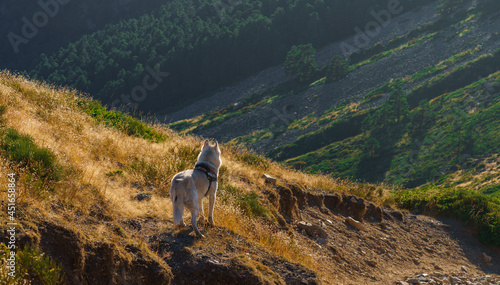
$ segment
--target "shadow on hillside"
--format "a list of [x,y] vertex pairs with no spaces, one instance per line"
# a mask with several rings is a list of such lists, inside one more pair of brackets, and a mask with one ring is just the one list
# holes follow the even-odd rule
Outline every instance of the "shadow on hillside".
[[174,232],[167,232],[152,236],[149,241],[150,246],[155,252],[161,253],[171,252],[174,259],[176,254],[180,254],[185,248],[193,245],[195,240],[194,236],[188,234],[193,231],[191,227],[187,227],[183,229],[176,233]]
[[371,137],[375,139],[379,143],[379,147],[370,155],[366,145],[363,156],[357,167],[356,177],[372,183],[377,182],[382,182],[386,174],[389,170],[393,159],[396,155],[397,146],[396,145],[400,140],[405,132],[402,126],[397,125],[372,131]]
[[[500,274],[500,247],[498,247],[482,244],[479,240],[479,236],[477,230],[466,226],[461,222],[454,219],[437,217],[436,219],[446,225],[450,226],[447,231],[452,239],[455,240],[471,263],[476,265],[487,274]],[[483,253],[485,253],[492,258],[489,265],[485,263],[482,257]]]

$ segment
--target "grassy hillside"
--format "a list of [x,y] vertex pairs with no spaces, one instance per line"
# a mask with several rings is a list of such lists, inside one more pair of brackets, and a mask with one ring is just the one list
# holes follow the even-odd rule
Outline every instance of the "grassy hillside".
[[[107,111],[97,102],[82,97],[74,90],[56,88],[31,81],[26,78],[3,71],[0,75],[1,137],[0,184],[9,185],[7,173],[14,173],[17,194],[15,218],[17,222],[17,282],[28,280],[50,284],[72,284],[83,280],[91,284],[119,283],[136,284],[167,284],[202,274],[209,279],[217,269],[217,277],[226,280],[254,280],[255,284],[282,284],[298,280],[313,284],[319,282],[330,284],[336,280],[356,280],[367,283],[368,277],[349,277],[351,270],[369,272],[375,270],[350,252],[361,246],[369,251],[377,246],[364,244],[362,235],[353,238],[352,228],[345,228],[344,215],[353,215],[347,205],[336,210],[334,204],[313,204],[327,196],[348,203],[361,199],[341,193],[351,193],[381,205],[400,206],[458,218],[478,228],[482,241],[498,245],[500,216],[496,202],[486,196],[455,190],[448,197],[440,191],[394,192],[389,186],[361,184],[295,171],[241,149],[223,146],[223,163],[215,215],[216,228],[201,227],[207,235],[207,240],[195,240],[188,232],[173,230],[171,204],[168,195],[169,181],[175,173],[193,166],[202,142],[202,138],[180,135],[160,125],[147,125],[120,113]],[[343,233],[331,239],[341,239],[346,250],[324,245],[295,226],[300,216],[304,219],[317,219],[321,215],[326,223],[335,223],[333,234],[339,231]],[[380,235],[376,209],[387,216],[384,225],[394,227],[393,233],[409,238],[425,238],[428,230],[411,233],[411,229],[402,230],[398,220],[391,216],[402,217],[402,213],[366,202],[370,208],[366,225],[369,235]],[[16,284],[7,276],[5,267],[0,267],[1,284]],[[278,178],[277,186],[267,183],[261,177],[264,172]],[[141,193],[151,194],[151,198],[141,201],[132,198]],[[222,260],[228,267],[215,267],[211,258]],[[0,218],[5,223],[9,218],[9,212],[1,211]],[[7,258],[9,251],[2,244],[0,254]],[[470,198],[483,201],[470,208]],[[414,220],[414,228],[429,227]],[[411,274],[400,270],[395,276]],[[438,232],[444,238],[449,239],[448,233]],[[1,195],[8,197],[5,187]],[[183,272],[175,264],[183,264]],[[352,247],[344,244],[353,240]],[[194,269],[188,264],[199,264]],[[398,254],[407,255],[406,249]],[[434,197],[441,197],[436,204]]]
[[[200,138],[179,135],[161,126],[149,126],[119,113],[107,111],[96,102],[78,96],[76,91],[65,89],[58,89],[3,71],[0,75],[0,102],[3,112],[0,173],[14,173],[17,183],[18,209],[15,215],[20,224],[18,230],[22,238],[18,246],[32,244],[39,247],[59,262],[64,261],[57,253],[47,248],[41,226],[64,229],[77,237],[87,250],[100,250],[98,245],[105,246],[112,245],[110,254],[133,271],[137,257],[158,270],[152,275],[171,279],[170,267],[149,249],[142,235],[127,228],[131,220],[158,220],[157,235],[165,227],[171,227],[172,208],[168,193],[170,180],[176,172],[193,167],[202,142]],[[276,221],[278,213],[268,204],[262,204],[262,190],[268,187],[260,177],[264,171],[281,179],[293,180],[311,188],[342,191],[356,186],[349,183],[320,176],[312,176],[284,168],[266,159],[224,147],[219,194],[215,216],[216,223],[231,231],[223,235],[223,239],[232,239],[235,234],[242,236],[257,247],[261,247],[273,254],[303,265],[325,276],[330,273],[322,270],[309,254],[300,250],[301,244],[291,244],[285,231],[278,227]],[[139,202],[131,198],[141,192],[152,194],[152,198],[145,202]],[[31,276],[37,276],[28,265],[19,265]],[[1,183],[8,185],[7,175],[2,175]],[[2,210],[1,219],[7,221],[7,213]],[[92,253],[86,252],[83,257],[92,260]],[[70,284],[73,276],[66,276]],[[40,254],[36,248],[33,255]],[[2,197],[8,193],[3,189]]]

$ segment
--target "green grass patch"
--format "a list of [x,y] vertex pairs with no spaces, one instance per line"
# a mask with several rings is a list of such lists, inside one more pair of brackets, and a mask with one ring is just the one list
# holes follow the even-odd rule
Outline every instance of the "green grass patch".
[[399,207],[411,210],[421,210],[428,214],[456,218],[460,220],[468,225],[476,227],[479,231],[479,238],[483,243],[498,246],[500,245],[500,201],[476,191],[465,189],[428,187],[409,190],[402,190],[394,192],[395,201]]
[[266,170],[269,168],[269,163],[267,160],[260,156],[250,153],[247,152],[245,153],[237,156],[238,160],[239,160],[249,165],[253,166]]
[[313,86],[325,83],[326,79],[326,77],[323,77],[310,84],[310,87],[314,87]]
[[390,89],[390,84],[389,82],[373,90],[367,94],[365,96],[362,102],[362,104],[369,103],[378,99],[382,97],[384,93],[386,93],[390,92],[391,88]]
[[33,141],[30,136],[21,134],[12,128],[6,128],[1,131],[2,140],[0,142],[0,148],[3,152],[3,156],[9,159],[14,164],[22,168],[26,168],[30,172],[45,181],[59,181],[62,177],[63,168],[58,163],[55,155],[48,149],[38,147]]
[[6,265],[10,266],[7,261],[11,256],[11,252],[5,244],[1,242],[0,247],[0,263],[2,263],[0,267],[0,284],[10,285],[21,284],[30,284],[57,285],[66,284],[64,280],[64,275],[61,267],[47,256],[42,253],[40,253],[38,249],[30,245],[24,247],[23,251],[18,251],[15,255],[16,264],[15,265],[15,277],[9,276],[9,269]]
[[428,67],[416,73],[409,78],[404,80],[404,83],[409,83],[421,80],[429,77],[449,67],[454,65],[456,63],[471,57],[479,52],[480,46],[476,48],[467,50],[463,52],[457,54],[447,59],[436,65]]
[[388,57],[392,55],[396,52],[407,48],[413,47],[425,41],[432,39],[436,34],[437,33],[432,33],[419,37],[421,38],[414,39],[396,48],[385,51],[378,54],[374,55],[368,59],[355,64],[350,66],[348,70],[350,72],[355,70],[361,67],[378,61],[384,58]]
[[253,216],[266,218],[268,214],[269,210],[264,207],[259,201],[259,196],[256,192],[252,191],[253,192],[246,193],[241,196],[240,197],[238,203],[239,207],[245,212],[245,214],[251,217]]
[[259,200],[260,200],[259,194],[253,191],[249,192],[245,192],[239,188],[235,187],[231,185],[226,185],[225,187],[221,187],[220,192],[221,199],[223,203],[236,205],[240,209],[244,212],[244,214],[250,217],[259,217],[267,219],[271,219],[268,214],[269,210],[262,205]]
[[123,132],[128,135],[143,138],[149,141],[157,143],[165,141],[167,138],[166,136],[157,132],[150,127],[139,120],[118,111],[110,111],[103,107],[99,101],[82,99],[78,102],[80,107],[89,115],[95,119],[101,124],[113,127]]
[[487,195],[500,199],[500,183],[496,183],[496,184],[489,185],[484,187],[480,189],[480,192],[486,195]]
[[271,139],[275,136],[274,135],[271,131],[267,130],[261,130],[259,131],[255,131],[247,135],[237,137],[228,142],[229,143],[226,144],[235,146],[242,145],[246,147],[250,148],[256,143],[257,143],[263,139]]
[[297,120],[295,120],[286,128],[290,129],[294,129],[303,130],[309,128],[310,126],[318,121],[318,119],[315,115],[315,112],[313,112],[309,114],[301,119]]
[[109,177],[116,176],[124,176],[123,170],[113,170],[115,171],[110,171],[105,173],[105,175]]

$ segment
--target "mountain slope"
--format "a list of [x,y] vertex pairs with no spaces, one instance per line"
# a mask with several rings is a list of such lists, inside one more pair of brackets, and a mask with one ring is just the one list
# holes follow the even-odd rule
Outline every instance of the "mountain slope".
[[[497,249],[482,245],[459,224],[402,212],[370,202],[390,203],[394,196],[388,187],[353,183],[290,170],[264,158],[223,145],[223,167],[220,174],[220,186],[215,214],[216,228],[203,226],[202,230],[208,237],[204,240],[196,239],[190,228],[175,230],[171,221],[172,209],[168,193],[169,180],[176,172],[193,166],[202,140],[189,136],[181,136],[160,125],[150,126],[119,113],[106,111],[95,102],[79,97],[75,91],[47,86],[4,71],[0,76],[0,104],[2,108],[1,173],[15,173],[17,194],[15,218],[18,250],[34,245],[34,255],[46,254],[52,262],[39,258],[33,263],[24,263],[19,252],[18,279],[30,279],[34,282],[51,277],[55,270],[40,271],[41,265],[61,269],[68,284],[201,284],[205,282],[225,284],[389,284],[420,272],[437,270],[446,275],[465,266],[471,279],[499,271],[500,254]],[[363,222],[364,230],[359,230],[345,222],[348,216]],[[265,172],[278,178],[278,184],[266,183],[260,176]],[[491,266],[481,259],[483,251],[493,258]],[[6,281],[6,267],[1,266],[0,280]],[[4,226],[10,214],[2,210],[1,218]],[[148,198],[140,201],[133,198],[141,193]],[[0,184],[8,185],[7,176],[2,175]],[[3,204],[9,193],[2,189]],[[7,257],[8,251],[2,247],[0,254]],[[479,210],[491,215],[486,207]]]
[[[321,1],[276,1],[272,0],[256,1],[185,1],[173,0],[166,2],[157,10],[132,19],[121,21],[84,36],[53,53],[39,56],[36,67],[29,71],[32,76],[56,84],[68,85],[92,94],[97,99],[113,107],[121,107],[128,111],[159,112],[172,112],[199,98],[203,98],[220,88],[283,60],[290,45],[309,41],[321,46],[354,33],[352,28],[371,19],[370,10],[385,8],[386,1],[357,0],[346,3],[331,0]],[[151,73],[148,68],[170,73],[156,84],[145,79]],[[402,0],[401,5],[408,9],[429,2],[429,0]],[[360,11],[359,6],[367,7]]]
[[[496,163],[483,163],[498,160],[493,153],[498,153],[500,144],[497,131],[498,79],[500,44],[496,27],[499,23],[498,15],[484,7],[492,1],[465,1],[462,8],[451,15],[436,15],[437,4],[431,4],[411,13],[403,14],[388,26],[387,33],[374,40],[380,42],[352,57],[348,77],[332,83],[324,83],[325,69],[320,70],[313,80],[303,83],[282,77],[280,84],[262,88],[230,105],[204,115],[192,114],[193,118],[173,123],[171,127],[181,131],[246,145],[273,158],[313,173],[331,173],[335,177],[346,177],[363,181],[380,181],[414,187],[430,182],[448,186],[467,185],[475,189],[488,186],[493,190],[498,182],[490,178],[498,173]],[[364,120],[387,107],[386,103],[394,84],[400,84],[405,91],[410,110],[403,123],[390,129],[378,129],[372,120]],[[345,42],[339,42],[330,49],[318,51],[318,66],[326,66],[330,56]],[[410,25],[408,29],[397,29],[401,22],[407,22],[414,17],[430,22]],[[477,180],[473,167],[488,165],[487,172],[491,174]],[[423,115],[427,121],[425,126],[419,121]],[[367,153],[371,146],[378,150]],[[478,167],[478,175],[484,168]]]

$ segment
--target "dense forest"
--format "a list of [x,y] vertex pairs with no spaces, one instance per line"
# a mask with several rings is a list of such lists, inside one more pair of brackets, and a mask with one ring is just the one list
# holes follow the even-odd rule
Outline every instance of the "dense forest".
[[[142,111],[172,111],[188,102],[269,66],[282,63],[291,46],[303,43],[310,43],[317,48],[355,33],[354,27],[373,20],[373,12],[387,9],[388,1],[376,1],[360,0],[350,1],[328,0],[307,1],[303,0],[288,1],[278,0],[252,1],[246,0],[225,2],[202,0],[174,0],[163,5],[153,12],[106,26],[73,42],[53,53],[42,54],[31,76],[57,84],[69,85],[89,93],[109,105],[127,104]],[[407,10],[431,1],[427,0],[390,1]]]
[[0,14],[2,21],[0,32],[4,40],[0,41],[1,68],[7,68],[13,70],[31,70],[39,60],[41,53],[50,54],[87,34],[97,31],[108,24],[117,23],[123,20],[138,17],[146,13],[153,11],[166,2],[161,0],[150,0],[146,2],[135,0],[111,0],[107,1],[91,0],[70,1],[66,0],[45,0],[41,1],[19,0],[5,0],[0,3]]

